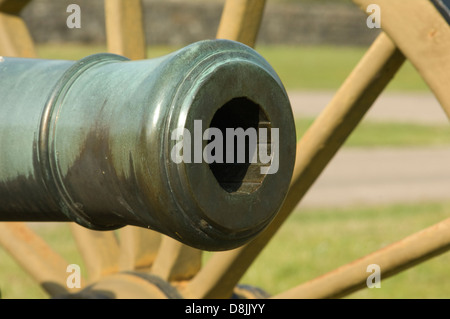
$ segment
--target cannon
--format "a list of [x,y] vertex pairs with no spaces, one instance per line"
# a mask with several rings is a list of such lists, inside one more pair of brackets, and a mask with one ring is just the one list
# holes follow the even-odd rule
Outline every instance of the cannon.
[[0,63],[0,148],[0,191],[1,221],[73,221],[90,229],[109,230],[128,225],[140,226],[161,232],[190,246],[206,250],[223,250],[237,247],[251,240],[268,225],[279,209],[287,193],[295,160],[295,127],[288,97],[279,78],[267,62],[255,50],[237,42],[226,40],[208,40],[196,43],[166,56],[154,59],[133,61],[116,54],[96,54],[77,61],[62,61],[4,57]]

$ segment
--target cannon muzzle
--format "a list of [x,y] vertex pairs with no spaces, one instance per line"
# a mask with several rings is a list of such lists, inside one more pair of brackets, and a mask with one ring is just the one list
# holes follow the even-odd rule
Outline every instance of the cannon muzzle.
[[96,54],[78,61],[41,60],[4,57],[0,59],[0,221],[73,221],[94,230],[111,230],[127,224],[154,229],[193,247],[209,250],[231,249],[249,241],[268,225],[282,204],[289,186],[295,159],[295,127],[288,97],[276,73],[260,55],[245,45],[225,40],[211,40],[196,43],[166,56],[150,60],[130,61],[123,57],[110,54]]

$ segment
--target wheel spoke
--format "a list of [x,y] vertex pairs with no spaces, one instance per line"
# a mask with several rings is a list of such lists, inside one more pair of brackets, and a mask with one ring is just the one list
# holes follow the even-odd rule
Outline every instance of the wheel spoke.
[[94,282],[107,275],[117,272],[119,269],[119,253],[120,253],[118,241],[114,231],[94,231],[72,223],[71,226],[72,233],[85,264],[88,274],[89,282]]
[[143,22],[142,5],[141,0],[105,0],[105,6],[106,26],[108,49],[109,52],[122,55],[133,60],[142,59],[146,58],[146,43]]
[[155,259],[161,242],[162,235],[152,230],[132,226],[128,226],[119,230],[120,238],[120,249],[119,270],[124,271],[143,270],[141,271],[149,270]]
[[183,244],[167,236],[164,236],[156,259],[151,269],[151,274],[156,275],[167,281],[178,281],[191,279],[200,270],[202,251]]
[[19,15],[20,11],[27,5],[30,0],[0,0],[0,55],[23,57],[35,57],[36,55],[33,42],[30,35],[27,27],[24,21]]
[[265,0],[227,0],[225,4],[218,30],[216,38],[227,39],[241,42],[249,46],[254,47],[260,26],[265,6]]
[[[449,25],[434,6],[431,1],[415,1],[407,6],[403,0],[383,0],[377,2],[382,13],[382,25],[383,29],[396,44],[418,71],[424,80],[428,85],[442,106],[448,117],[450,118],[450,94],[448,94],[448,88],[450,81],[450,75],[448,71],[450,67],[449,50],[450,52],[450,29]],[[373,1],[369,0],[352,0],[362,8],[366,8]]]
[[372,104],[401,66],[405,59],[402,54],[388,37],[382,33],[377,39],[341,87],[330,103],[297,144],[297,157],[290,189],[283,205],[274,220],[263,233],[247,245],[231,251],[216,253],[188,286],[187,290],[193,296],[200,298],[226,298],[232,295],[232,289],[238,282],[247,269],[290,214],[341,146],[369,109]]
[[[25,223],[17,222],[4,222],[0,224],[0,243],[5,249],[20,265],[24,269],[34,278],[50,296],[56,296],[69,293],[66,283],[68,274],[66,271],[69,264],[58,254],[51,249],[44,240],[27,227]],[[71,288],[70,292],[76,292],[78,288]]]

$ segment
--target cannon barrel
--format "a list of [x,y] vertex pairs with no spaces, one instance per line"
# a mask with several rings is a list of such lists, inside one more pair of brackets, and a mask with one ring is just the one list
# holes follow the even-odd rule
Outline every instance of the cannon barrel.
[[295,158],[295,127],[288,97],[279,78],[267,62],[256,52],[243,44],[226,40],[209,40],[195,43],[171,54],[156,59],[133,61],[114,54],[96,54],[77,61],[30,59],[4,57],[0,59],[0,221],[72,221],[94,230],[112,230],[128,224],[156,230],[191,246],[207,250],[222,250],[234,248],[249,241],[268,225],[282,204],[289,186]]

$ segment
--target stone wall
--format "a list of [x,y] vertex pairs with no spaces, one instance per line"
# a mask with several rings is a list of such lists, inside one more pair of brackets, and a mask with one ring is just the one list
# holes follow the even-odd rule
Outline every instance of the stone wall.
[[[273,44],[299,44],[303,45],[316,44],[369,45],[380,31],[366,28],[366,16],[357,6],[346,4],[319,4],[298,2],[286,4],[275,4],[268,0],[259,36],[258,43]],[[33,0],[25,9],[22,14],[30,28],[32,36],[37,43],[64,42],[105,43],[104,11],[103,0]],[[184,45],[200,40],[213,38],[217,29],[223,6],[223,1],[206,0],[202,1],[156,0],[143,0],[146,34],[148,44]],[[67,6],[73,3],[80,5],[81,11],[81,29],[69,29],[66,25],[66,20],[70,13],[66,12]]]

